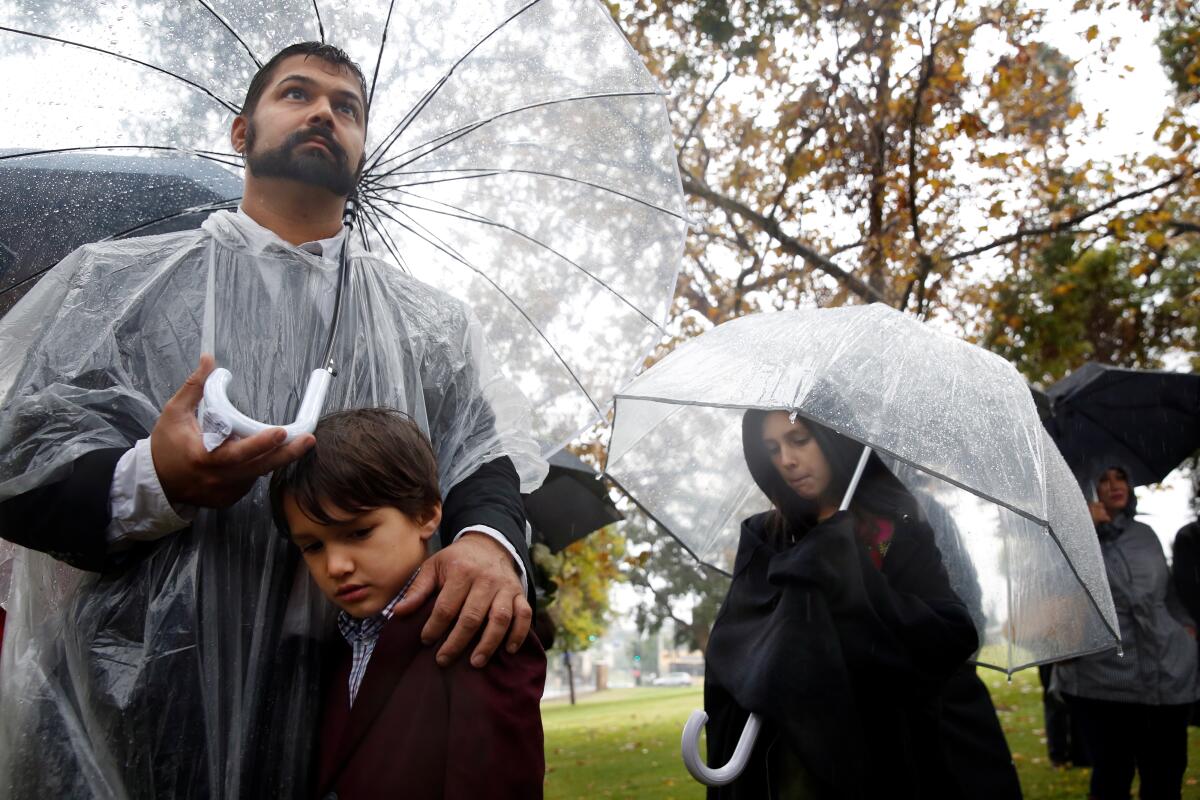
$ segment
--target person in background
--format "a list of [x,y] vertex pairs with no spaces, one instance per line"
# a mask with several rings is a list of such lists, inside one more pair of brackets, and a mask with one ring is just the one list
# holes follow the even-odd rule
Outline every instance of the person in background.
[[743,449],[751,474],[774,508],[744,520],[731,585],[715,623],[706,655],[705,703],[710,765],[727,763],[751,711],[765,721],[745,770],[731,785],[709,788],[709,798],[964,798],[976,796],[957,786],[944,750],[940,716],[941,692],[978,646],[978,636],[964,602],[953,592],[930,526],[920,519],[915,499],[873,454],[848,511],[838,511],[862,447],[809,421],[789,418],[788,412],[749,411],[743,418]]
[[1072,715],[1078,718],[1093,763],[1089,796],[1098,800],[1128,800],[1135,772],[1140,778],[1141,800],[1178,800],[1187,760],[1187,726],[1191,705],[1197,698],[1197,656],[1194,623],[1176,595],[1161,544],[1151,527],[1135,520],[1136,500],[1125,469],[1114,465],[1095,477],[1096,501],[1090,505],[1108,577],[1123,644],[1123,652],[1112,650],[1055,664],[1053,687],[1064,695]]
[[[1181,602],[1193,620],[1200,620],[1200,519],[1195,519],[1177,532],[1173,544],[1172,574],[1175,588]],[[1200,470],[1194,470],[1191,477],[1193,511],[1200,510]],[[1200,702],[1194,704],[1191,716],[1191,724],[1200,726]]]

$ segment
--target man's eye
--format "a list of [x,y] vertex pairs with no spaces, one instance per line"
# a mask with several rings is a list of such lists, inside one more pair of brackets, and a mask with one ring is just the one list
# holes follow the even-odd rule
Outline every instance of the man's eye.
[[356,107],[348,104],[345,104],[339,107],[339,110],[356,120],[358,119],[358,112]]
[[284,96],[288,98],[302,99],[306,97],[304,90],[298,87],[292,87],[285,90]]

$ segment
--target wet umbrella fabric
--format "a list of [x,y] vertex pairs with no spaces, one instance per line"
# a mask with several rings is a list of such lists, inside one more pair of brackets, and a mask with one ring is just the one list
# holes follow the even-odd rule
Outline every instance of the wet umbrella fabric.
[[5,205],[0,213],[0,317],[34,285],[38,277],[77,247],[103,239],[153,235],[195,228],[213,211],[241,193],[241,183],[231,171],[209,161],[181,157],[110,156],[91,153],[64,153],[35,158],[2,159],[12,151],[0,151],[0,184],[4,194],[19,198],[21,202]]
[[607,472],[699,559],[728,572],[732,565],[740,521],[770,507],[744,466],[739,425],[746,408],[793,410],[855,440],[870,444],[916,499],[933,529],[955,592],[967,603],[982,642],[976,662],[1008,671],[1117,645],[1115,615],[1095,534],[1077,484],[1040,423],[1026,383],[1006,361],[880,305],[753,315],[729,322],[677,348],[618,394]]
[[1052,410],[1046,426],[1070,467],[1083,482],[1089,482],[1109,465],[1120,465],[1127,470],[1133,485],[1144,485],[1161,481],[1184,460],[1200,448],[1200,374],[1128,369],[1088,363],[1046,389]]
[[[612,396],[660,338],[674,288],[685,230],[684,205],[666,108],[660,89],[614,23],[606,6],[595,0],[521,0],[454,2],[219,0],[164,8],[154,0],[121,3],[18,0],[0,10],[0,72],[22,78],[0,85],[2,105],[27,113],[0,146],[21,151],[0,158],[31,165],[62,151],[196,159],[240,174],[242,157],[230,151],[227,132],[253,74],[270,55],[292,42],[318,39],[336,44],[364,67],[370,96],[367,159],[361,186],[363,243],[418,279],[465,301],[476,311],[502,368],[532,401],[534,434],[550,453],[604,415]],[[19,208],[18,186],[0,176],[0,201]]]
[[533,532],[533,543],[542,542],[553,552],[557,552],[594,531],[625,518],[608,496],[607,484],[593,468],[566,450],[561,450],[548,457],[549,471],[541,487],[523,498],[528,520]]

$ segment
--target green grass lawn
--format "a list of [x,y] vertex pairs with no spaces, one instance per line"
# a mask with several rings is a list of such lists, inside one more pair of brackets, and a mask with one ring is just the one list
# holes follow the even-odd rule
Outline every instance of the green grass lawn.
[[[665,800],[704,797],[703,789],[685,771],[679,754],[681,727],[692,710],[703,706],[700,687],[626,689],[582,696],[574,708],[563,699],[543,703],[547,769],[546,794],[547,799],[609,797]],[[990,688],[1019,771],[1025,797],[1029,800],[1080,800],[1086,796],[1088,770],[1056,770],[1049,765],[1043,739],[1040,687],[1034,669],[1017,674],[1010,685],[1002,674],[983,669],[979,672]],[[1200,799],[1200,730],[1189,728],[1189,765],[1183,797]]]

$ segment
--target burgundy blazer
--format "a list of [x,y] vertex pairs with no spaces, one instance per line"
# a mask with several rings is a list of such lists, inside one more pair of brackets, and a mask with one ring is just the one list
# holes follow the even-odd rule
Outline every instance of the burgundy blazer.
[[419,634],[431,612],[435,597],[421,608],[407,617],[393,617],[382,630],[352,708],[349,704],[350,647],[340,637],[324,693],[324,706],[319,738],[318,797],[351,800],[359,798],[402,797],[409,799],[477,800],[481,798],[542,798],[545,770],[540,704],[546,673],[545,653],[532,631],[519,651],[510,655],[501,648],[483,670],[469,665],[470,648],[451,666],[440,668],[434,660],[438,645],[422,645]]

